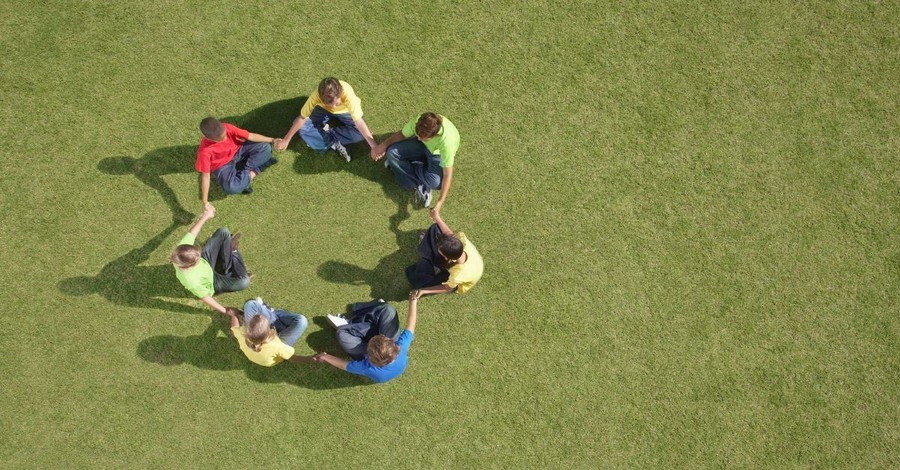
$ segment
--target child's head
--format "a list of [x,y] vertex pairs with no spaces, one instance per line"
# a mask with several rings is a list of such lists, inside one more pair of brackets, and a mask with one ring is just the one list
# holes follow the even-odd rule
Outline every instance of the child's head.
[[439,131],[442,124],[442,118],[433,112],[426,112],[421,114],[415,126],[415,134],[420,141],[424,141],[433,138]]
[[444,235],[439,238],[437,245],[439,253],[447,260],[448,264],[455,264],[459,257],[461,257],[463,253],[463,245],[460,239],[455,235]]
[[383,335],[377,335],[369,341],[367,348],[367,356],[370,363],[378,367],[382,367],[394,361],[400,352],[400,347],[389,338]]
[[318,90],[319,96],[323,103],[329,106],[334,107],[340,105],[340,100],[343,93],[342,85],[340,84],[339,80],[333,77],[326,77],[319,83]]
[[177,268],[184,269],[188,269],[196,265],[200,258],[201,254],[199,247],[195,245],[191,245],[183,244],[184,245],[179,245],[171,252],[169,259]]
[[254,351],[259,352],[262,345],[270,341],[275,337],[277,333],[271,325],[267,317],[263,315],[256,315],[247,323],[246,327],[245,342],[248,347]]
[[226,135],[224,126],[219,120],[214,117],[210,116],[202,120],[199,127],[202,134],[208,139],[215,141],[220,141],[224,139]]

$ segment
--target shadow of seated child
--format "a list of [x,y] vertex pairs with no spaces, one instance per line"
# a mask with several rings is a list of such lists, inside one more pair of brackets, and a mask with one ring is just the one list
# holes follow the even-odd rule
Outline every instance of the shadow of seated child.
[[219,323],[213,321],[201,335],[181,337],[172,335],[165,335],[150,337],[140,342],[137,350],[138,356],[149,362],[165,366],[180,365],[186,363],[203,369],[214,370],[238,370],[247,368],[247,363],[235,346],[233,337],[229,335]]
[[94,276],[80,276],[61,280],[57,286],[61,292],[70,296],[99,295],[115,305],[173,311],[181,313],[206,313],[205,310],[159,298],[190,298],[187,291],[177,282],[173,267],[169,264],[145,266],[141,265],[179,225],[172,224],[141,247],[136,248],[108,263]]
[[247,377],[252,380],[263,383],[286,383],[310,389],[336,389],[364,385],[363,381],[322,364],[302,364],[285,363],[278,367],[262,367],[252,363],[243,355],[226,325],[217,319],[212,321],[205,331],[199,335],[181,337],[170,335],[154,336],[141,341],[137,348],[137,354],[145,361],[165,366],[189,364],[202,369],[219,371],[244,370]]
[[366,285],[370,286],[369,298],[380,298],[390,301],[397,301],[406,299],[410,290],[410,286],[404,274],[406,267],[415,260],[419,230],[406,231],[400,230],[399,225],[401,221],[408,217],[408,212],[402,210],[390,218],[389,229],[395,236],[398,247],[396,251],[382,258],[374,268],[368,269],[341,261],[333,260],[322,263],[317,270],[317,274],[322,278],[331,282],[353,285]]
[[[136,158],[128,156],[115,156],[102,159],[97,165],[98,170],[108,175],[133,175],[144,184],[158,192],[170,209],[173,217],[173,224],[184,225],[189,223],[194,219],[195,215],[183,207],[174,191],[162,177],[166,175],[177,174],[186,174],[194,172],[194,163],[196,159],[197,146],[174,146],[162,148],[149,152],[140,158]],[[218,200],[225,196],[219,189],[215,194],[210,196],[210,200]]]

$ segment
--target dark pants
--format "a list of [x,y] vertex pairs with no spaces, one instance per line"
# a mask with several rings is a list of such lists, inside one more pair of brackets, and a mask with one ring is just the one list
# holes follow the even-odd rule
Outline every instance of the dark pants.
[[[302,139],[314,150],[321,151],[329,149],[336,140],[344,145],[348,145],[365,140],[349,113],[337,114],[331,113],[320,106],[316,106],[305,123],[298,132]],[[326,132],[324,128],[325,123],[329,125],[330,131]]]
[[425,145],[414,136],[389,146],[386,152],[387,165],[392,170],[401,186],[407,189],[413,189],[420,185],[424,185],[428,190],[439,189],[442,183],[443,170],[440,163],[440,157],[431,153]]
[[352,303],[349,323],[338,328],[336,335],[341,348],[349,354],[354,360],[360,360],[365,356],[368,342],[375,336],[380,334],[395,340],[399,336],[400,330],[396,309],[390,304],[380,301]]
[[223,227],[217,230],[205,243],[201,251],[201,256],[210,264],[214,272],[214,293],[233,292],[249,288],[250,281],[245,264],[239,252],[231,249],[231,234],[228,229]]
[[239,194],[251,186],[250,171],[260,172],[267,167],[269,162],[272,158],[272,149],[270,144],[246,141],[241,146],[231,161],[213,172],[214,177],[226,194]]
[[418,251],[420,258],[416,264],[409,266],[406,270],[406,275],[411,285],[414,289],[418,289],[441,284],[447,281],[449,277],[449,273],[446,267],[446,260],[442,257],[438,251],[437,243],[443,235],[442,234],[437,224],[432,224],[426,232],[418,246]]

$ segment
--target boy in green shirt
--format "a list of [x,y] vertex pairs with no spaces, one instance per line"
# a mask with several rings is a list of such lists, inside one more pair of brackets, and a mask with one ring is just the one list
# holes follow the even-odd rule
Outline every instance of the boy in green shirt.
[[196,238],[206,221],[214,217],[216,212],[213,206],[207,203],[201,216],[181,240],[170,256],[170,260],[175,267],[176,277],[185,288],[215,310],[226,315],[226,308],[217,302],[213,297],[216,293],[241,291],[249,287],[250,278],[241,255],[237,250],[240,234],[231,235],[227,228],[220,228],[208,239],[201,249],[196,244]]
[[440,194],[434,208],[439,211],[448,195],[452,181],[454,159],[460,143],[460,138],[457,128],[449,119],[431,112],[427,112],[410,120],[403,128],[372,149],[373,158],[377,160],[386,155],[385,166],[391,168],[399,182],[404,188],[416,191],[417,198],[423,202],[424,207],[430,207],[432,200],[431,190],[440,188]]

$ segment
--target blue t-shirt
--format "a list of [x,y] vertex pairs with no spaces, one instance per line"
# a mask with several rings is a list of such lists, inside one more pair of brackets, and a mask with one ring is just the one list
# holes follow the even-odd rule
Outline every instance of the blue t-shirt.
[[409,330],[404,330],[395,342],[400,347],[400,351],[396,359],[392,362],[382,367],[378,367],[370,363],[367,357],[361,360],[349,362],[346,370],[351,373],[365,376],[377,383],[382,383],[394,379],[403,373],[407,365],[408,360],[407,357],[409,347],[413,339],[413,332]]

